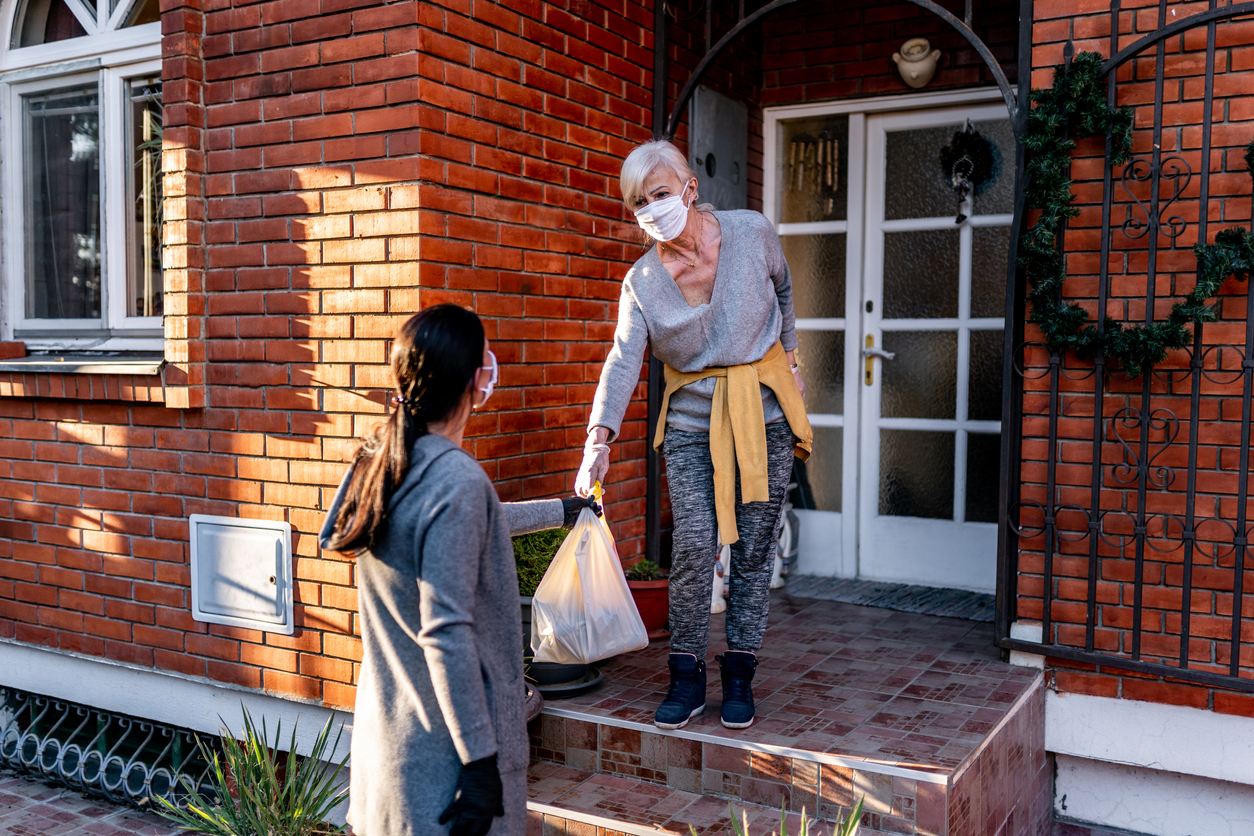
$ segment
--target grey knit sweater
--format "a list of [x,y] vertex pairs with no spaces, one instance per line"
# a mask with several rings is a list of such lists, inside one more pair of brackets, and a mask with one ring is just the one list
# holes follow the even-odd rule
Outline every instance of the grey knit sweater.
[[[504,791],[505,818],[495,819],[490,836],[524,836],[526,815],[526,770],[529,754],[525,722],[520,601],[510,534],[562,525],[561,500],[501,504],[481,465],[445,437],[432,434],[418,439],[411,452],[409,470],[391,498],[388,529],[380,542],[356,558],[356,572],[363,657],[355,704],[349,820],[356,832],[368,836],[427,836],[448,831],[436,819],[453,798],[461,765],[496,753]],[[321,534],[323,548],[344,493],[345,481],[337,492]]]
[[[609,428],[611,438],[617,437],[625,411],[639,381],[646,346],[663,362],[683,372],[758,362],[778,340],[786,350],[795,350],[797,343],[790,273],[777,235],[769,221],[757,211],[738,210],[713,212],[721,227],[720,251],[711,302],[691,308],[653,247],[632,266],[623,281],[614,345],[604,365],[588,425]],[[666,424],[682,431],[708,432],[715,379],[709,378],[680,389],[671,398]],[[764,413],[768,424],[784,418],[774,394],[763,386]]]

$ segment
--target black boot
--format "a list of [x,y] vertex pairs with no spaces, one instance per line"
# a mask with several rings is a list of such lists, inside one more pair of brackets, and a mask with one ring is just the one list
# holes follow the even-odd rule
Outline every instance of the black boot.
[[721,721],[723,726],[734,729],[748,728],[754,722],[755,710],[751,686],[758,662],[754,653],[741,651],[729,651],[715,658],[720,664],[723,695],[721,710]]
[[705,710],[707,677],[705,661],[699,661],[694,654],[672,653],[669,658],[670,682],[666,696],[655,714],[655,726],[664,729],[675,729],[684,727],[691,718],[700,714]]

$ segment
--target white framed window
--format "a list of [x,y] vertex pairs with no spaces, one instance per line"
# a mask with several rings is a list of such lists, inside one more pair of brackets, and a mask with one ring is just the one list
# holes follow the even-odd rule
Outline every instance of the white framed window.
[[3,295],[0,299],[0,338],[26,341],[29,350],[76,351],[158,351],[162,350],[163,283],[161,259],[161,62],[158,0],[22,0],[6,5],[3,21],[9,35],[0,50],[0,200],[4,205],[0,252],[3,256]]

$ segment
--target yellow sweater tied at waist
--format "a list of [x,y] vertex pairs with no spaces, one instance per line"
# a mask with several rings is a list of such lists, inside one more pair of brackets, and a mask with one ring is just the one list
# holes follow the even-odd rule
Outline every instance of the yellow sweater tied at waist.
[[777,342],[760,361],[729,367],[713,367],[687,374],[665,365],[665,386],[653,448],[660,450],[664,439],[669,400],[678,389],[705,378],[717,377],[713,395],[709,437],[713,465],[716,515],[721,541],[726,545],[739,541],[735,514],[737,465],[740,473],[741,499],[744,503],[769,501],[769,491],[765,420],[760,386],[766,386],[774,393],[796,440],[795,455],[805,462],[812,449],[813,435],[803,401],[781,344]]

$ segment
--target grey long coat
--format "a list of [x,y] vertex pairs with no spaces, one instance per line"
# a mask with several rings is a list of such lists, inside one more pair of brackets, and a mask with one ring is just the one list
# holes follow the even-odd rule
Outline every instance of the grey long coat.
[[[529,751],[525,722],[520,601],[508,517],[514,518],[514,528],[535,530],[562,525],[560,500],[501,505],[486,474],[471,456],[442,436],[428,434],[414,444],[409,471],[390,502],[389,525],[382,542],[357,558],[357,583],[364,658],[357,692],[351,754],[350,822],[358,836],[431,836],[448,832],[437,819],[453,797],[461,765],[496,753],[503,783],[506,816],[495,820],[491,836],[522,836],[525,827],[526,773]],[[321,535],[324,546],[344,490],[342,482]]]

